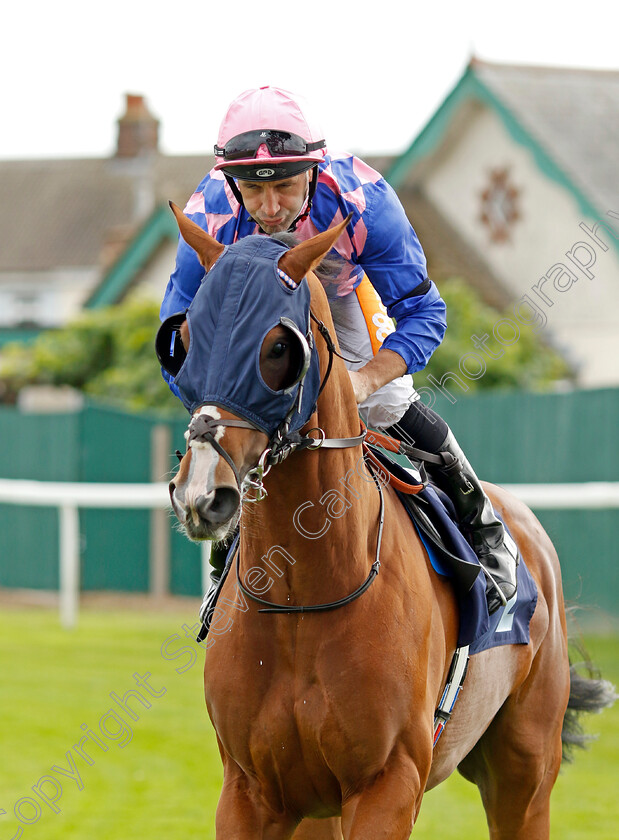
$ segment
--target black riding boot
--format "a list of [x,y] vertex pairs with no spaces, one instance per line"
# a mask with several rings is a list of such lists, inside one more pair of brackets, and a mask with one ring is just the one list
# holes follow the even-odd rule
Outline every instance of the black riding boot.
[[208,631],[212,617],[213,609],[216,603],[222,583],[222,579],[229,547],[226,543],[213,543],[209,562],[211,566],[210,579],[210,586],[204,597],[199,613],[200,620],[205,624]]
[[517,547],[498,518],[474,471],[445,421],[419,400],[411,405],[401,420],[386,432],[427,452],[444,455],[446,467],[427,465],[428,470],[453,503],[459,523],[469,538],[487,577],[486,593],[490,615],[516,594],[517,584],[516,571],[519,559]]

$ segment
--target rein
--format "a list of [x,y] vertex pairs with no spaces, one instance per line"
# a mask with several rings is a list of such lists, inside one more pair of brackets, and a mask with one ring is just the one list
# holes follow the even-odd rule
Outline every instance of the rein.
[[378,530],[375,560],[365,581],[349,595],[335,601],[313,605],[282,605],[267,601],[255,595],[243,584],[240,574],[240,554],[238,542],[235,550],[236,556],[236,575],[238,585],[243,594],[263,607],[257,611],[263,613],[278,613],[282,614],[320,612],[328,611],[340,608],[359,598],[370,586],[380,571],[380,554],[384,521],[384,496],[381,483],[376,476],[373,470],[370,471],[379,492],[380,504]]

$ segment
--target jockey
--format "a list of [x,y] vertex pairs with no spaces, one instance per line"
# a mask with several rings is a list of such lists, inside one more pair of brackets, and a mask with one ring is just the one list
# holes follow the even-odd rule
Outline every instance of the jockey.
[[[411,375],[423,369],[443,337],[446,327],[445,306],[434,283],[427,277],[425,255],[395,193],[380,174],[352,154],[328,154],[322,132],[304,102],[283,89],[264,87],[243,92],[230,106],[221,125],[215,150],[216,162],[187,203],[184,213],[224,245],[255,233],[278,234],[290,231],[303,241],[339,223],[352,211],[352,219],[330,255],[337,259],[335,277],[325,285],[342,354],[356,360],[347,363],[360,413],[366,424],[443,458],[445,467],[432,467],[431,474],[452,500],[460,524],[469,537],[486,575],[489,612],[493,612],[515,595],[518,556],[477,477],[445,421],[423,403],[414,388]],[[162,320],[188,308],[205,274],[193,249],[180,238],[175,266],[161,308]],[[225,551],[214,546],[211,557],[214,595],[224,567]],[[172,377],[164,371],[173,391],[178,394]]]

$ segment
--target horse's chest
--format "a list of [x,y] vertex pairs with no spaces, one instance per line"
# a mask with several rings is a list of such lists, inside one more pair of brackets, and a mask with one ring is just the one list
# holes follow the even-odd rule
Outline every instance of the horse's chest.
[[[410,713],[411,698],[401,679],[374,663],[370,668],[365,657],[350,651],[345,656],[340,649],[336,658],[317,651],[304,657],[302,662],[291,661],[288,667],[252,655],[246,664],[244,685],[235,698],[228,697],[228,703],[222,707],[214,690],[212,706],[217,731],[227,752],[247,771],[269,776],[274,764],[285,774],[294,773],[295,777],[305,774],[312,787],[332,784],[334,769],[339,779],[350,776],[348,764],[357,774],[365,763],[372,774],[385,759],[396,733]],[[384,715],[387,707],[391,715]]]

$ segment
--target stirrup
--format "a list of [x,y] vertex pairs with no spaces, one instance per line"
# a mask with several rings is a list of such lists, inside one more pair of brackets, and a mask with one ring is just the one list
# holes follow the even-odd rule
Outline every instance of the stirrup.
[[499,609],[507,606],[508,600],[497,582],[489,571],[482,564],[481,568],[486,578],[486,597],[489,615],[491,615]]
[[494,577],[499,569],[491,571],[485,565],[480,557],[480,564],[486,579],[486,597],[488,604],[488,608],[490,616],[500,608],[506,607],[508,603],[517,593],[518,579],[518,573],[517,571],[520,560],[520,554],[516,544],[503,525],[503,547],[514,563],[514,583],[507,579],[502,582],[507,586],[514,588],[507,598],[501,587],[501,581]]

